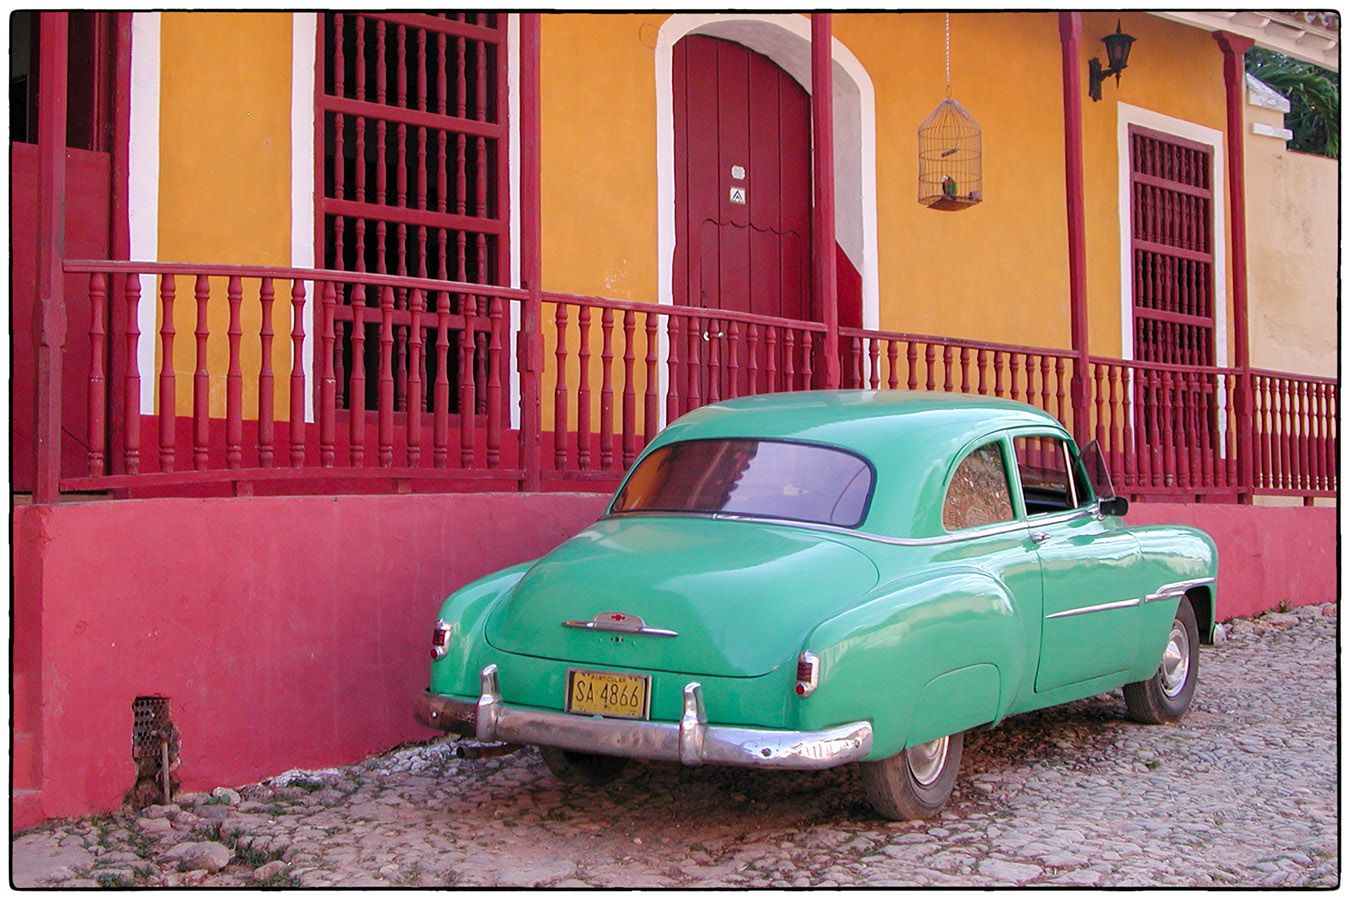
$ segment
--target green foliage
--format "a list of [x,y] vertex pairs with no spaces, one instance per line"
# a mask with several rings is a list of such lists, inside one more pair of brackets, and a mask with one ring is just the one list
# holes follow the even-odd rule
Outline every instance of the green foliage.
[[1246,71],[1289,99],[1292,108],[1285,118],[1286,125],[1295,135],[1288,145],[1292,149],[1339,159],[1339,78],[1337,74],[1264,48],[1253,47],[1245,55]]

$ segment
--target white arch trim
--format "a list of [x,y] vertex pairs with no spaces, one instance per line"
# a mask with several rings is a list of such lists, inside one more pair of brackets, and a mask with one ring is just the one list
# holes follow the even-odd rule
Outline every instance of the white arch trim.
[[[658,187],[658,298],[661,303],[673,303],[673,268],[675,241],[675,196],[673,87],[673,46],[684,36],[697,33],[734,41],[771,59],[811,93],[810,20],[801,14],[672,14],[660,27],[655,53]],[[838,38],[833,40],[836,209],[836,239],[861,276],[863,325],[867,328],[879,328],[879,282],[877,236],[876,174],[876,123],[873,85],[864,67]]]

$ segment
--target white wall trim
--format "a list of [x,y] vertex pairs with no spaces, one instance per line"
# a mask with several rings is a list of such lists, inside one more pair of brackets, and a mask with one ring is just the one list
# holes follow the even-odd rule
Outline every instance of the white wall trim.
[[[132,18],[131,85],[128,146],[129,174],[128,180],[129,254],[131,260],[158,261],[158,227],[160,128],[160,12],[135,12]],[[153,414],[157,380],[154,376],[158,301],[156,278],[151,275],[142,275],[138,322],[141,335],[137,356],[141,380],[140,406],[142,414]]]
[[1287,142],[1293,138],[1293,132],[1289,129],[1261,122],[1253,122],[1251,125],[1251,132],[1259,136],[1272,137]]
[[[317,14],[312,12],[292,13],[291,159],[291,233],[290,266],[298,268],[314,268],[316,259],[315,218],[316,205],[315,194],[315,99]],[[308,388],[305,392],[305,418],[308,423],[314,421],[314,379],[313,362],[322,336],[315,332],[316,310],[322,299],[315,290],[306,305],[304,326],[308,345],[301,361]]]
[[1131,253],[1131,180],[1129,146],[1129,126],[1135,125],[1170,134],[1212,147],[1212,204],[1214,247],[1215,359],[1219,366],[1229,366],[1227,329],[1228,307],[1231,301],[1227,280],[1225,191],[1224,134],[1219,130],[1117,101],[1118,161],[1119,242],[1120,262],[1122,359],[1133,360],[1133,269]]

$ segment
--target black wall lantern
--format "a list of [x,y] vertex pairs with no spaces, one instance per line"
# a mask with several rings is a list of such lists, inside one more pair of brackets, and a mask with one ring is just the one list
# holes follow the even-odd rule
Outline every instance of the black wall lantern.
[[1119,18],[1116,32],[1100,38],[1106,46],[1109,66],[1104,70],[1099,60],[1095,57],[1089,61],[1089,93],[1092,101],[1101,101],[1101,83],[1107,77],[1114,75],[1118,86],[1121,73],[1127,66],[1132,44],[1136,39],[1131,35],[1122,33]]

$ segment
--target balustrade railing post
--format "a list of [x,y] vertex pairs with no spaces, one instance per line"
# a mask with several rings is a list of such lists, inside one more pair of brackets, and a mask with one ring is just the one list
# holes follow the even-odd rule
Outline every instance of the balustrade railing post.
[[1254,428],[1252,385],[1253,377],[1249,369],[1244,367],[1237,372],[1237,387],[1236,407],[1238,422],[1236,448],[1238,475],[1239,503],[1249,504],[1252,502],[1255,476],[1253,462]]

